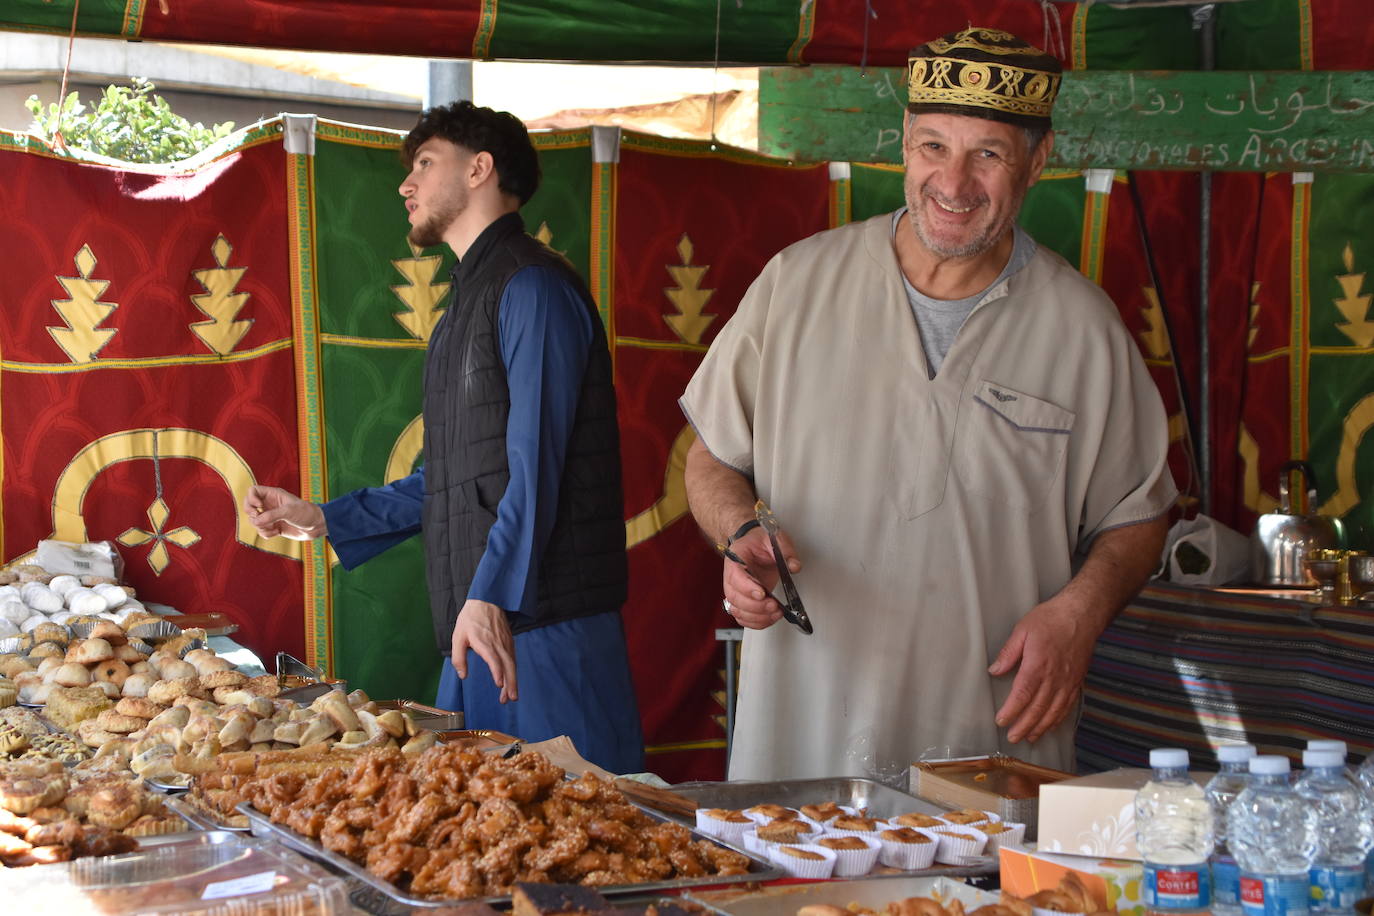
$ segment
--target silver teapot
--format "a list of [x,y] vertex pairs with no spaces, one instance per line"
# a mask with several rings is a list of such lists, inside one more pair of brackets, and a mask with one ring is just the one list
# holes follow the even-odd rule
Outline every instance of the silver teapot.
[[1279,511],[1260,516],[1251,539],[1251,569],[1254,580],[1259,584],[1293,586],[1313,585],[1305,567],[1305,561],[1310,550],[1321,548],[1339,549],[1345,547],[1345,532],[1341,520],[1329,516],[1293,514],[1289,487],[1291,473],[1296,470],[1303,476],[1309,511],[1313,511],[1317,497],[1315,472],[1307,461],[1289,461],[1280,468],[1279,487]]

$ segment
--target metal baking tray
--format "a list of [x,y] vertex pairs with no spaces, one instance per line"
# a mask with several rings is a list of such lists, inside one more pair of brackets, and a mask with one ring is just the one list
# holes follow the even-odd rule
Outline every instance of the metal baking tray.
[[737,888],[712,891],[689,891],[683,894],[685,899],[734,916],[794,916],[800,907],[813,904],[826,904],[846,909],[852,904],[882,913],[887,904],[911,897],[932,897],[944,905],[957,898],[969,912],[983,905],[998,902],[999,892],[982,890],[947,876],[906,877],[867,878],[800,884],[775,885],[763,888]]
[[232,833],[244,834],[249,832],[249,827],[239,827],[227,825],[219,822],[209,813],[201,810],[192,805],[182,794],[168,796],[162,800],[167,809],[172,810],[200,830],[215,831],[226,831]]
[[[868,811],[870,815],[879,818],[889,818],[903,813],[918,812],[939,816],[949,810],[871,779],[856,777],[827,777],[812,779],[769,781],[691,782],[671,786],[672,791],[697,803],[698,807],[743,809],[767,803],[797,808],[803,805],[830,802]],[[885,879],[914,876],[971,876],[997,873],[998,865],[995,857],[981,856],[968,859],[964,865],[934,865],[925,869],[903,871],[880,866],[867,877]],[[682,815],[667,813],[668,818],[684,824],[695,824]]]
[[[416,908],[442,908],[460,902],[510,905],[511,895],[467,898],[460,900],[449,898],[433,898],[410,895],[368,871],[364,866],[282,825],[277,824],[246,802],[236,808],[249,818],[253,836],[268,837],[326,864],[351,877],[363,882],[397,903]],[[692,829],[692,839],[704,839],[741,853],[749,859],[750,869],[745,875],[727,876],[718,875],[625,885],[600,886],[595,889],[608,898],[673,890],[695,886],[715,886],[734,883],[767,881],[784,875],[768,861]],[[668,819],[656,812],[644,810],[648,816],[660,821]]]

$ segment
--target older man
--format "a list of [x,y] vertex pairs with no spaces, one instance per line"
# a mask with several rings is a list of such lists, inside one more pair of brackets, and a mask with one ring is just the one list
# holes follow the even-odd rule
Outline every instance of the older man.
[[[1059,61],[1006,32],[972,27],[912,51],[904,142],[906,208],[814,236],[785,249],[766,266],[703,361],[680,403],[699,436],[687,459],[690,507],[705,534],[744,561],[723,563],[724,605],[746,631],[731,778],[766,778],[856,774],[896,779],[920,757],[1004,752],[1060,769],[1073,767],[1073,730],[1083,680],[1097,636],[1155,568],[1176,491],[1166,465],[1166,414],[1132,339],[1107,295],[1014,224],[1025,193],[1038,179],[1053,146],[1049,115],[1061,76]],[[764,533],[751,523],[756,495],[766,498],[785,529],[784,548],[816,630],[809,636],[779,621],[775,569]]]

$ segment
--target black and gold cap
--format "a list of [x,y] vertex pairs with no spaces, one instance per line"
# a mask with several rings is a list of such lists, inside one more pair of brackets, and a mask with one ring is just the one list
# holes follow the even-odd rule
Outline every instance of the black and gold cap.
[[1062,80],[1062,65],[1057,58],[1005,31],[972,27],[929,42],[911,51],[908,63],[908,110],[914,113],[935,112],[979,117],[1031,128],[1051,128],[1051,111]]

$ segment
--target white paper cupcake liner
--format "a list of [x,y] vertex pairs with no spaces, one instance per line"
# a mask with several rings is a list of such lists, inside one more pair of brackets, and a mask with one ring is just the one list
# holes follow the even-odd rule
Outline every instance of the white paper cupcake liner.
[[987,840],[985,848],[985,853],[995,852],[1004,846],[1018,846],[1023,842],[1027,825],[1004,822],[1008,830],[996,833],[985,833]]
[[[837,857],[834,851],[827,848],[809,844],[795,844],[791,846],[776,845],[769,850],[769,858],[772,863],[795,877],[819,879],[824,879],[832,876]],[[822,859],[816,860],[796,858],[783,852],[788,848],[795,848],[810,851],[821,855]]]
[[[866,844],[866,849],[831,849],[836,857],[832,876],[837,878],[854,877],[866,874],[873,869],[882,850],[882,844],[875,838],[861,835],[857,837]],[[842,835],[832,831],[830,835]]]
[[[939,842],[939,846],[936,853],[936,860],[945,864],[962,864],[964,859],[980,855],[984,850],[987,840],[986,835],[974,828],[950,825],[952,826],[930,831],[930,835]],[[952,836],[955,832],[961,836]]]
[[927,830],[920,828],[912,828],[931,840],[927,843],[904,843],[878,837],[881,847],[878,861],[884,865],[903,870],[912,870],[928,868],[934,861],[939,845],[938,839],[930,835]]
[[743,844],[743,833],[754,825],[752,821],[736,822],[725,821],[706,814],[709,809],[698,808],[696,812],[696,819],[697,829],[709,835],[737,845]]

